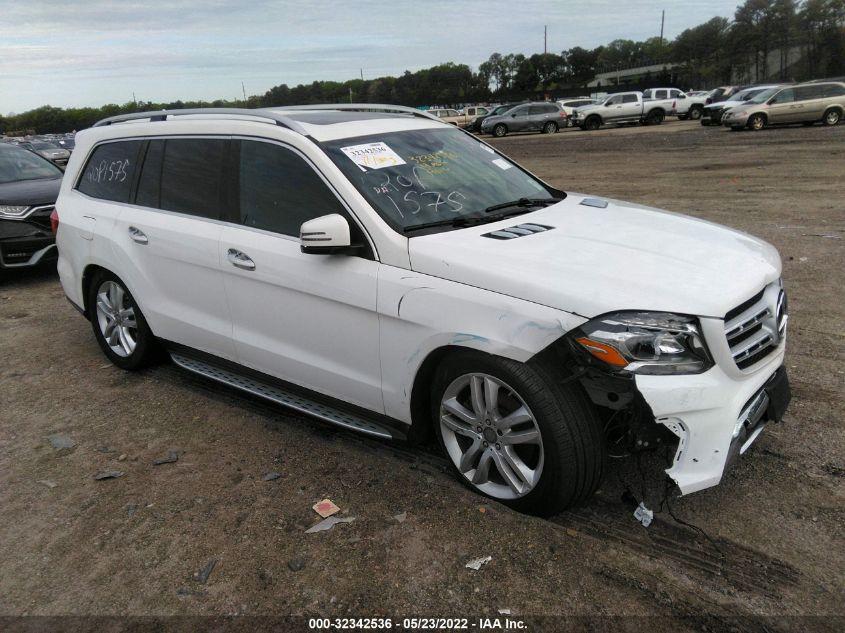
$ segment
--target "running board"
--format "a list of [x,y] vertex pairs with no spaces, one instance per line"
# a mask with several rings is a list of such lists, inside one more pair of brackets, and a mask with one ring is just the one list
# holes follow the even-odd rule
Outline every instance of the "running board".
[[193,358],[171,351],[170,355],[175,364],[188,371],[305,414],[311,415],[330,423],[375,437],[387,439],[394,439],[396,435],[385,426],[373,421],[332,407],[315,401],[263,381],[219,367],[211,363]]

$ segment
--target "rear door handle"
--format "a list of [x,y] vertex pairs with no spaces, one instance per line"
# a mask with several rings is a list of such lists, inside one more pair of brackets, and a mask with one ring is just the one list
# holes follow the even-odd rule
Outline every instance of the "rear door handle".
[[128,229],[129,237],[135,242],[139,244],[145,245],[149,243],[149,240],[145,233],[136,227],[130,226]]
[[231,248],[228,249],[227,258],[233,266],[246,270],[255,270],[256,266],[253,260],[246,254],[236,249]]

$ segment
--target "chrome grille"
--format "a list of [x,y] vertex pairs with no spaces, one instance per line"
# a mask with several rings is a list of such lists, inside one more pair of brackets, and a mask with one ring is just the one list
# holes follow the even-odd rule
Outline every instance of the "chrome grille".
[[786,332],[787,317],[787,304],[786,295],[779,281],[771,284],[752,298],[728,312],[725,317],[725,334],[733,360],[738,368],[744,370],[749,368],[761,361],[777,349]]

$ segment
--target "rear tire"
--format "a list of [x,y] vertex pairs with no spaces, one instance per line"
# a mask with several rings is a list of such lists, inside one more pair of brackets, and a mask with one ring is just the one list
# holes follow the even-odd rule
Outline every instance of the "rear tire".
[[585,396],[574,383],[565,383],[543,368],[469,350],[447,357],[436,371],[432,386],[432,415],[438,440],[458,478],[472,490],[495,499],[519,511],[549,516],[583,501],[593,494],[601,480],[604,464],[604,446],[595,412]]
[[544,134],[553,134],[558,131],[558,127],[556,123],[552,122],[548,122],[543,125],[542,132]]
[[663,111],[659,109],[655,109],[648,113],[646,120],[646,124],[651,125],[659,125],[664,121],[665,115]]
[[839,110],[835,109],[831,109],[826,111],[823,117],[823,123],[827,126],[834,126],[838,124],[842,118],[842,114]]
[[106,357],[115,365],[126,370],[137,370],[149,365],[160,358],[159,346],[140,309],[131,294],[120,279],[108,271],[103,270],[95,274],[89,287],[88,304],[88,311],[95,337]]
[[504,124],[500,123],[500,124],[495,125],[492,131],[493,136],[499,138],[504,137],[508,132],[507,128]]
[[702,117],[703,110],[701,106],[692,106],[689,111],[689,118],[693,120],[698,120]]

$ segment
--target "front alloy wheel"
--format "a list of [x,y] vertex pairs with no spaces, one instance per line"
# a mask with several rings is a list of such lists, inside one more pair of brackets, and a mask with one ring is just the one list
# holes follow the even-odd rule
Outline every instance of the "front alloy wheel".
[[495,125],[492,131],[494,137],[504,137],[507,133],[507,127],[502,123]]
[[542,438],[539,427],[530,409],[516,391],[496,377],[482,373],[472,373],[459,376],[449,384],[442,396],[440,411],[440,431],[447,453],[460,473],[478,490],[497,499],[517,499],[529,493],[537,484],[542,474],[544,457]]
[[766,124],[766,120],[763,116],[759,114],[754,114],[750,119],[748,124],[751,129],[755,131],[759,131],[765,128]]

